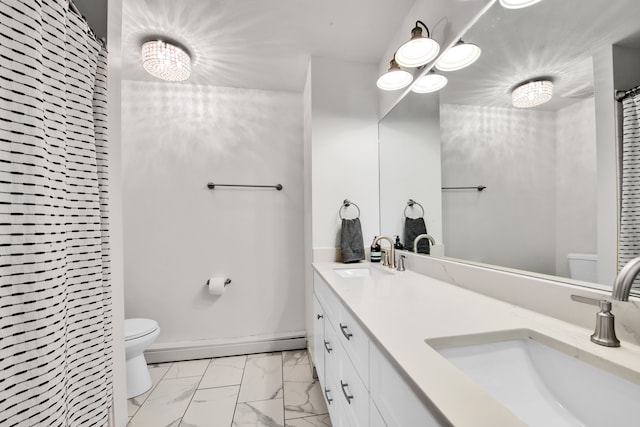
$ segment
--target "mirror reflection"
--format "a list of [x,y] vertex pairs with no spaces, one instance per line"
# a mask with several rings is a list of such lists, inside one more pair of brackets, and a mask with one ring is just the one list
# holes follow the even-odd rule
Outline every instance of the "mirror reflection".
[[[613,89],[625,90],[640,85],[640,25],[635,18],[640,12],[640,2],[630,0],[616,1],[545,0],[529,8],[512,10],[494,4],[461,39],[481,46],[482,56],[468,68],[446,73],[450,83],[438,93],[424,94],[409,93],[380,123],[380,216],[382,234],[403,236],[406,203],[410,198],[424,205],[425,226],[436,242],[434,254],[554,276],[610,286],[617,272],[617,183],[618,127]],[[532,108],[512,107],[512,89],[531,80],[550,80],[554,87],[551,101]],[[585,269],[572,275],[569,270],[570,262]],[[444,187],[473,187],[469,189],[440,189]]]

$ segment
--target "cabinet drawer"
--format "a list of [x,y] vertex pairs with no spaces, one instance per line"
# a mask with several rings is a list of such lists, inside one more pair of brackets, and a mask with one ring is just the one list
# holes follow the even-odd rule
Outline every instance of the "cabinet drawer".
[[333,326],[336,330],[336,333],[346,353],[352,362],[366,388],[369,389],[369,338],[365,331],[346,308],[342,307],[336,317],[330,319]]
[[329,286],[315,270],[314,273],[314,293],[324,309],[327,318],[331,318],[335,319],[338,312],[341,306],[340,302]]
[[330,322],[335,329],[338,339],[343,346],[346,353],[353,363],[361,379],[368,389],[369,383],[369,340],[367,335],[359,323],[343,305],[338,298],[318,273],[314,271],[314,292],[325,311],[325,321],[326,329]]
[[387,427],[387,426],[379,412],[374,402],[370,399],[369,407],[370,409],[370,427]]
[[324,346],[325,314],[322,307],[315,296],[313,298],[313,329],[312,331],[313,335],[309,340],[310,352],[314,366],[316,367],[318,378],[324,378],[324,368],[325,364],[324,355]]
[[341,406],[344,410],[344,413],[349,425],[353,427],[369,427],[369,394],[367,389],[360,379],[360,377],[351,362],[348,358],[342,357],[339,361],[339,369],[336,375],[337,380],[334,387],[337,387],[336,394],[336,399],[340,401]]
[[326,376],[321,384],[325,400],[333,426],[340,426],[345,424],[341,420],[342,412],[340,408],[341,406],[340,398],[338,389],[335,383],[336,377],[334,369],[331,365],[327,365],[325,372]]
[[439,427],[441,425],[427,407],[413,391],[409,385],[377,346],[371,343],[371,357],[370,388],[371,397],[385,422],[389,426]]

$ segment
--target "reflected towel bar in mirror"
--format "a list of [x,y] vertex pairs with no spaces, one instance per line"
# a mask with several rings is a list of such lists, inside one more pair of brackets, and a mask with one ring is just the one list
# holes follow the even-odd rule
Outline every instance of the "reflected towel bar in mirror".
[[419,203],[412,199],[409,199],[407,203],[407,205],[404,210],[404,214],[405,218],[408,218],[407,211],[407,209],[412,208],[415,206],[419,207],[422,211],[422,214],[418,217],[424,217],[424,213],[425,213],[423,206]]
[[233,187],[256,188],[273,188],[279,191],[280,191],[284,188],[281,184],[273,185],[252,185],[230,184],[215,184],[211,182],[210,181],[207,185],[208,189],[213,189],[216,187]]
[[460,190],[471,189],[479,191],[482,191],[488,187],[484,186],[480,185],[481,186],[476,186],[456,187],[441,187],[442,190]]

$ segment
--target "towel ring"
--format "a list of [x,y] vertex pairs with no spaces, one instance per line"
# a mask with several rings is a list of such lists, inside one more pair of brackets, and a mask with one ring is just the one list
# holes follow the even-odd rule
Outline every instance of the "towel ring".
[[339,216],[341,220],[345,218],[342,215],[342,211],[352,205],[357,209],[357,216],[353,219],[355,219],[359,218],[360,214],[360,210],[358,206],[354,203],[350,201],[347,199],[345,199],[342,205],[339,210]]
[[405,218],[409,218],[407,214],[407,209],[414,207],[416,204],[422,211],[422,215],[416,218],[423,217],[425,212],[423,206],[419,203],[413,200],[414,199],[409,199],[407,203],[407,205],[404,210],[404,214]]

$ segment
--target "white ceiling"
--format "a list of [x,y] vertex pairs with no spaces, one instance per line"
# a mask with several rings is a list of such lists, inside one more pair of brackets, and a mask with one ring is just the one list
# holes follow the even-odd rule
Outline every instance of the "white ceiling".
[[140,46],[144,40],[159,36],[175,40],[187,48],[192,56],[192,76],[186,83],[194,84],[274,90],[301,91],[305,82],[310,55],[377,64],[414,0],[145,0],[123,0],[123,78],[130,80],[156,80],[143,71],[140,61]]
[[591,56],[599,47],[624,40],[621,44],[630,47],[638,47],[638,37],[631,37],[640,30],[640,0],[545,0],[528,8],[513,10],[503,8],[496,4],[470,29],[463,39],[478,44],[482,49],[482,56],[476,63],[465,69],[448,73],[449,83],[441,92],[441,103],[510,107],[510,94],[514,86],[523,81],[545,76],[553,78],[555,94],[551,102],[535,108],[542,110],[558,110],[593,92],[593,70]]

